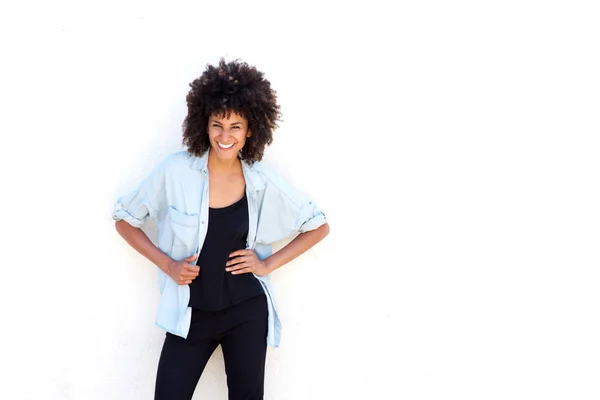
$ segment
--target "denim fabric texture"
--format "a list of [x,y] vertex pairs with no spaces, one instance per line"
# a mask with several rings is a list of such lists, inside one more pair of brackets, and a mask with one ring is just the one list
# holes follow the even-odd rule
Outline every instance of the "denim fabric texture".
[[[199,158],[185,150],[168,156],[132,191],[118,198],[114,206],[112,219],[123,220],[135,227],[141,228],[149,217],[153,219],[158,228],[157,247],[173,259],[179,260],[200,252],[207,232],[209,211],[208,152]],[[279,175],[259,162],[249,164],[242,160],[242,168],[246,184],[249,214],[249,230],[246,248],[253,249],[261,260],[272,255],[272,244],[300,233],[313,230],[326,223],[326,217],[312,200],[295,188]],[[161,293],[155,322],[157,326],[175,335],[186,338],[190,328],[192,310],[188,306],[190,295],[189,285],[179,285],[157,267],[159,288]],[[279,346],[281,335],[281,325],[268,275],[262,277],[255,275],[260,282],[266,295],[268,304],[268,329],[267,344],[275,347]]]

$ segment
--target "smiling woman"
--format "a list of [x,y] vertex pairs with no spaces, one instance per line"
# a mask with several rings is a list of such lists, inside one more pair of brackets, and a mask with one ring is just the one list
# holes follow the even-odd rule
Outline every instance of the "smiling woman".
[[236,113],[232,113],[228,117],[222,114],[220,115],[216,114],[211,116],[209,120],[209,124],[208,133],[211,147],[221,150],[230,154],[238,155],[236,151],[234,154],[234,150],[241,151],[244,146],[247,137],[250,137],[251,133],[248,129],[248,120],[241,115]]
[[[330,232],[326,218],[314,202],[260,162],[280,117],[275,92],[261,72],[243,62],[221,60],[217,68],[209,64],[201,76],[190,84],[191,90],[187,96],[188,114],[183,124],[183,142],[189,149],[168,156],[135,190],[117,200],[113,214],[119,234],[135,249],[158,266],[161,295],[155,324],[167,331],[157,370],[155,400],[190,400],[206,364],[218,345],[222,347],[230,399],[263,400],[266,346],[279,346],[281,325],[268,276],[273,271],[299,256],[324,238]],[[158,242],[156,247],[140,228],[149,216],[157,222]],[[273,254],[271,244],[296,235],[290,243]]]
[[[265,148],[273,142],[273,131],[277,128],[280,117],[280,107],[277,101],[276,92],[272,89],[269,81],[265,79],[263,73],[243,62],[233,62],[227,63],[222,59],[217,67],[208,65],[202,76],[190,83],[191,89],[186,97],[188,110],[188,114],[183,123],[183,133],[184,143],[194,155],[201,156],[211,146],[212,137],[209,141],[208,131],[213,128],[219,129],[219,126],[213,126],[211,119],[216,119],[217,124],[224,128],[223,119],[229,120],[229,127],[233,127],[234,120],[230,119],[232,113],[236,115],[236,120],[244,124],[237,129],[247,130],[252,134],[245,137],[249,139],[240,148],[240,158],[249,162],[260,161],[263,156]],[[214,148],[216,143],[212,142]]]

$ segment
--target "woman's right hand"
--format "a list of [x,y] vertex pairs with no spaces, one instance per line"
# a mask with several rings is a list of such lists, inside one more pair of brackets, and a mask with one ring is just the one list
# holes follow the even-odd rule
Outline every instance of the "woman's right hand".
[[185,285],[189,284],[199,275],[200,267],[194,264],[190,264],[198,258],[198,253],[178,261],[173,260],[168,266],[168,274],[177,284],[181,285]]

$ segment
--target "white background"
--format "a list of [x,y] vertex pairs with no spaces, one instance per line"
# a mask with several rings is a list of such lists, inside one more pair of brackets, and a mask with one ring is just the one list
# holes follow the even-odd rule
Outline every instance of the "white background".
[[[268,350],[265,399],[521,399],[600,399],[599,186],[600,10],[594,1],[312,1],[293,2],[29,1],[0,6],[0,161],[2,184],[2,287],[0,291],[0,399],[151,399],[163,332],[152,325],[158,297],[155,267],[126,245],[115,231],[109,214],[115,198],[138,183],[165,155],[181,149],[181,129],[188,83],[202,73],[206,64],[239,57],[262,70],[278,92],[284,119],[265,160],[313,197],[330,219],[331,235],[306,255],[272,274],[284,327],[281,348]],[[216,351],[200,381],[195,398],[227,399],[221,350]]]

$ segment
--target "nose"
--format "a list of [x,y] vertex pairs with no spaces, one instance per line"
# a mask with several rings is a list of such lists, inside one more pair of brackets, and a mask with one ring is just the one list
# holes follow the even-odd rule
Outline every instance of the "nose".
[[221,136],[222,140],[226,143],[227,143],[228,138],[230,135],[229,130],[225,129],[223,129],[220,136]]

